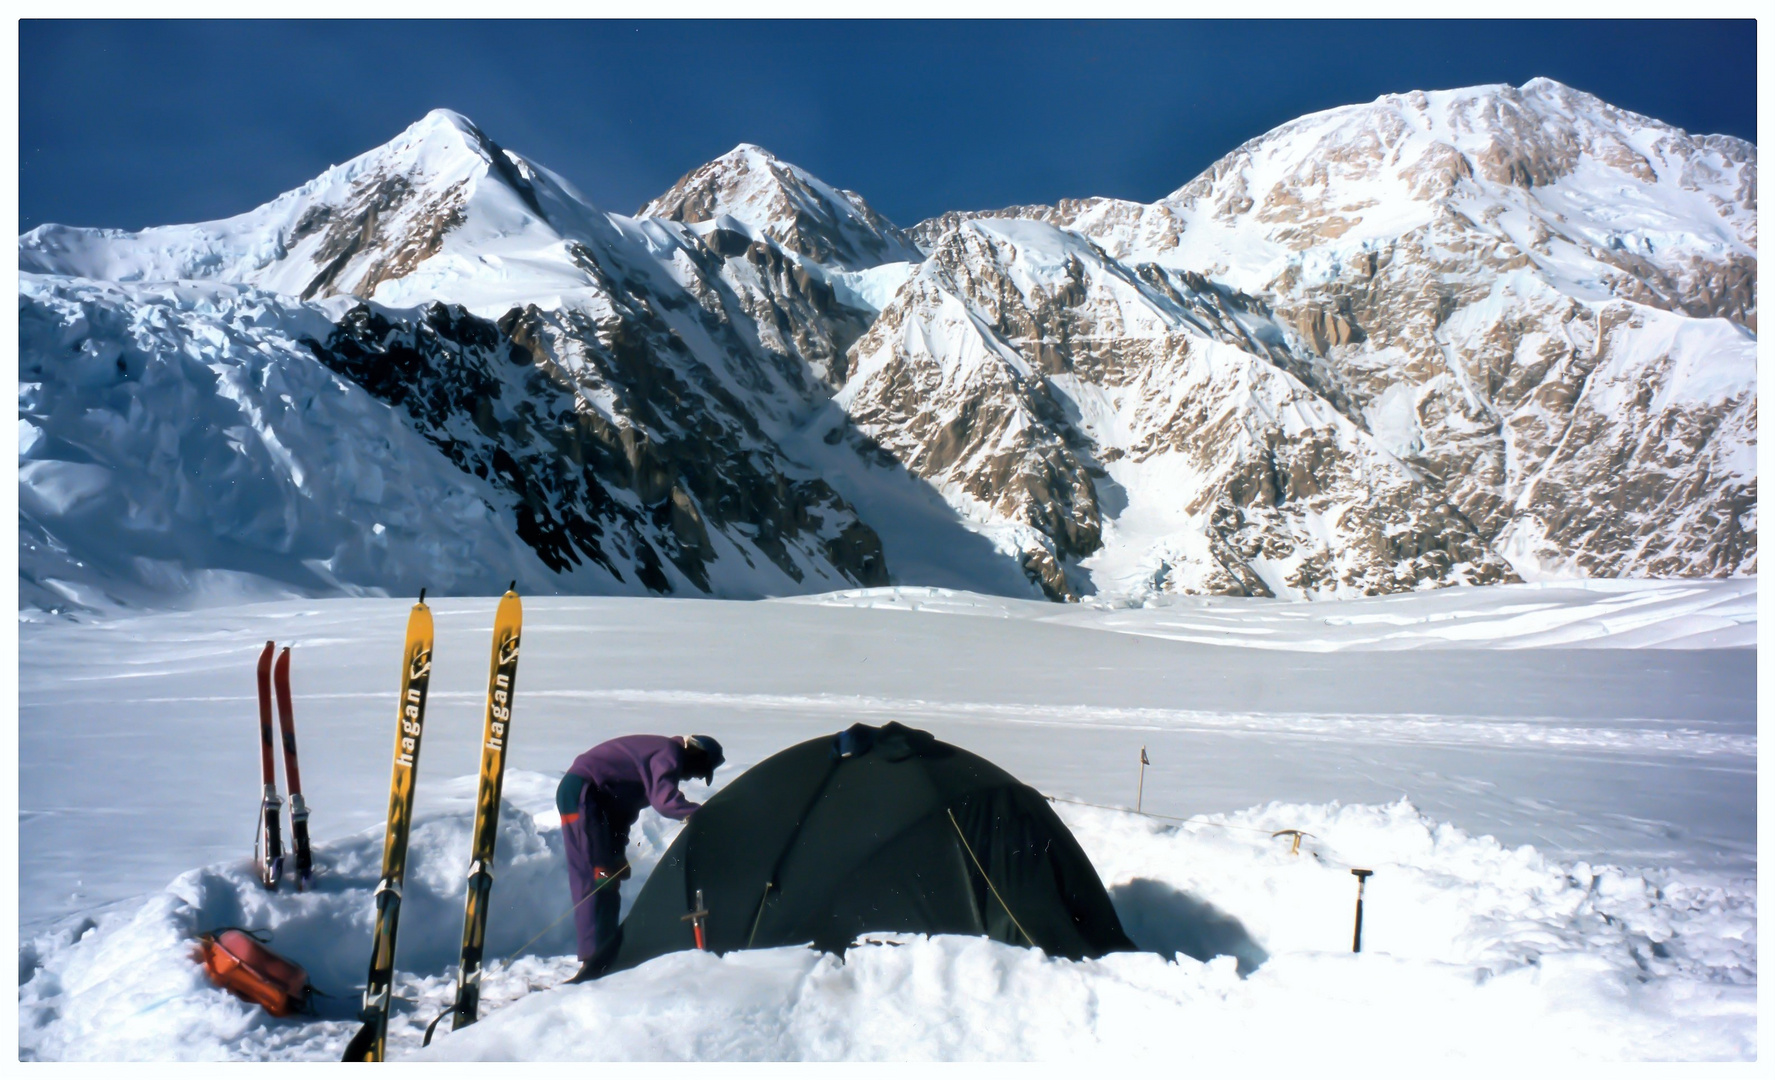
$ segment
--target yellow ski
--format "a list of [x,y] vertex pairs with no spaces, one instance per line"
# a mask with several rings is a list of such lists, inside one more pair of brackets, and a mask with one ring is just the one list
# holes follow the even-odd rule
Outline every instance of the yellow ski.
[[423,729],[425,700],[431,669],[434,636],[433,621],[422,591],[410,614],[404,650],[382,874],[375,892],[375,914],[372,954],[360,1018],[365,1024],[347,1046],[342,1061],[383,1061],[394,967],[395,948],[413,806],[416,771]]
[[468,881],[457,996],[453,1010],[452,1031],[474,1023],[477,1017],[488,908],[492,885],[500,801],[522,627],[522,604],[514,590],[506,591],[495,613],[480,773]]

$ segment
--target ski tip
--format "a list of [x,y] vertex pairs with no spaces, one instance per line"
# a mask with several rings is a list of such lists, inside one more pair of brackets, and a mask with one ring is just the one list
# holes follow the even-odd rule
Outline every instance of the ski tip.
[[424,605],[427,589],[423,587],[420,591],[417,603],[419,607]]
[[514,578],[508,586],[507,593],[515,593],[515,588],[516,582]]

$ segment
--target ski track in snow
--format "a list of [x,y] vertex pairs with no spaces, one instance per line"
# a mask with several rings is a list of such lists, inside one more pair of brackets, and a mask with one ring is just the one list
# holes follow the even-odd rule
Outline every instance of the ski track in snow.
[[[1196,603],[1184,617],[1293,639],[1293,649],[1217,647],[1146,632],[1176,611],[1046,606],[941,590],[874,590],[770,603],[530,597],[488,941],[490,970],[480,1023],[418,1049],[423,1028],[453,998],[491,599],[437,599],[437,655],[400,940],[390,1056],[499,1059],[1006,1059],[1193,1054],[1206,1058],[1366,1055],[1370,1060],[1752,1059],[1756,1056],[1755,655],[1755,607],[1755,580],[1460,590],[1295,607],[1266,601]],[[388,721],[405,600],[304,600],[141,616],[24,623],[20,628],[20,1057],[47,1059],[335,1059],[356,1027],[386,803]],[[667,957],[587,987],[559,986],[575,967],[553,786],[567,760],[597,740],[630,730],[709,731],[731,748],[725,781],[779,748],[851,724],[896,718],[995,759],[1049,795],[1094,862],[1141,952],[1073,963],[976,938],[912,938],[854,949],[843,962],[800,949]],[[258,777],[251,664],[266,637],[293,645],[297,725],[321,871],[313,892],[265,894],[248,860]],[[277,1021],[212,987],[190,955],[196,932],[227,925],[266,927],[325,993],[314,1016]],[[678,827],[649,813],[636,829],[630,903]],[[1370,868],[1363,956],[1348,953],[1354,866]],[[1350,639],[1350,626],[1422,630],[1416,646]],[[1149,746],[1142,815],[1083,803],[1132,804],[1135,751]],[[1463,646],[1434,635],[1449,624],[1492,628]],[[1554,625],[1579,649],[1522,642]],[[1270,831],[1308,832],[1298,858]]]

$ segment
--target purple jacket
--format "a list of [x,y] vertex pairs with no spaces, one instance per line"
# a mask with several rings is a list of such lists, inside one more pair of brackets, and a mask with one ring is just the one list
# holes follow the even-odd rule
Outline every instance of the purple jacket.
[[655,735],[630,735],[603,742],[578,757],[567,771],[589,781],[584,798],[589,807],[594,802],[615,833],[625,835],[644,807],[650,805],[663,816],[678,819],[689,817],[701,805],[686,800],[677,787],[684,778],[685,748],[677,739]]

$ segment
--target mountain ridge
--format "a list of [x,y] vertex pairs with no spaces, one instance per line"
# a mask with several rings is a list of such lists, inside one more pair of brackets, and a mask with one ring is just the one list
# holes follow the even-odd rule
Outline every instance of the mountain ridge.
[[[42,225],[20,237],[21,304],[35,313],[21,355],[44,374],[20,414],[36,431],[97,391],[80,378],[57,380],[75,354],[118,350],[150,366],[171,347],[225,375],[240,361],[202,348],[221,300],[179,301],[185,281],[285,297],[255,317],[321,328],[258,345],[367,389],[484,488],[479,503],[537,555],[557,590],[752,595],[898,581],[1122,602],[1174,591],[1319,597],[1530,577],[1755,573],[1755,146],[1722,137],[1694,137],[1545,79],[1523,85],[1403,94],[1305,116],[1237,147],[1200,176],[1149,205],[1102,198],[937,216],[903,231],[857,196],[747,143],[691,171],[633,218],[599,211],[562,178],[499,145],[463,115],[436,109],[393,139],[242,216],[131,233]],[[54,474],[72,444],[98,468],[121,447],[90,431],[21,444],[21,477]],[[40,492],[21,502],[21,545],[80,547],[77,524]],[[103,579],[65,588],[73,559],[32,573],[38,607],[106,593]],[[118,314],[83,342],[67,289]],[[347,523],[364,511],[347,500],[325,511]],[[192,523],[160,510],[173,533]]]

